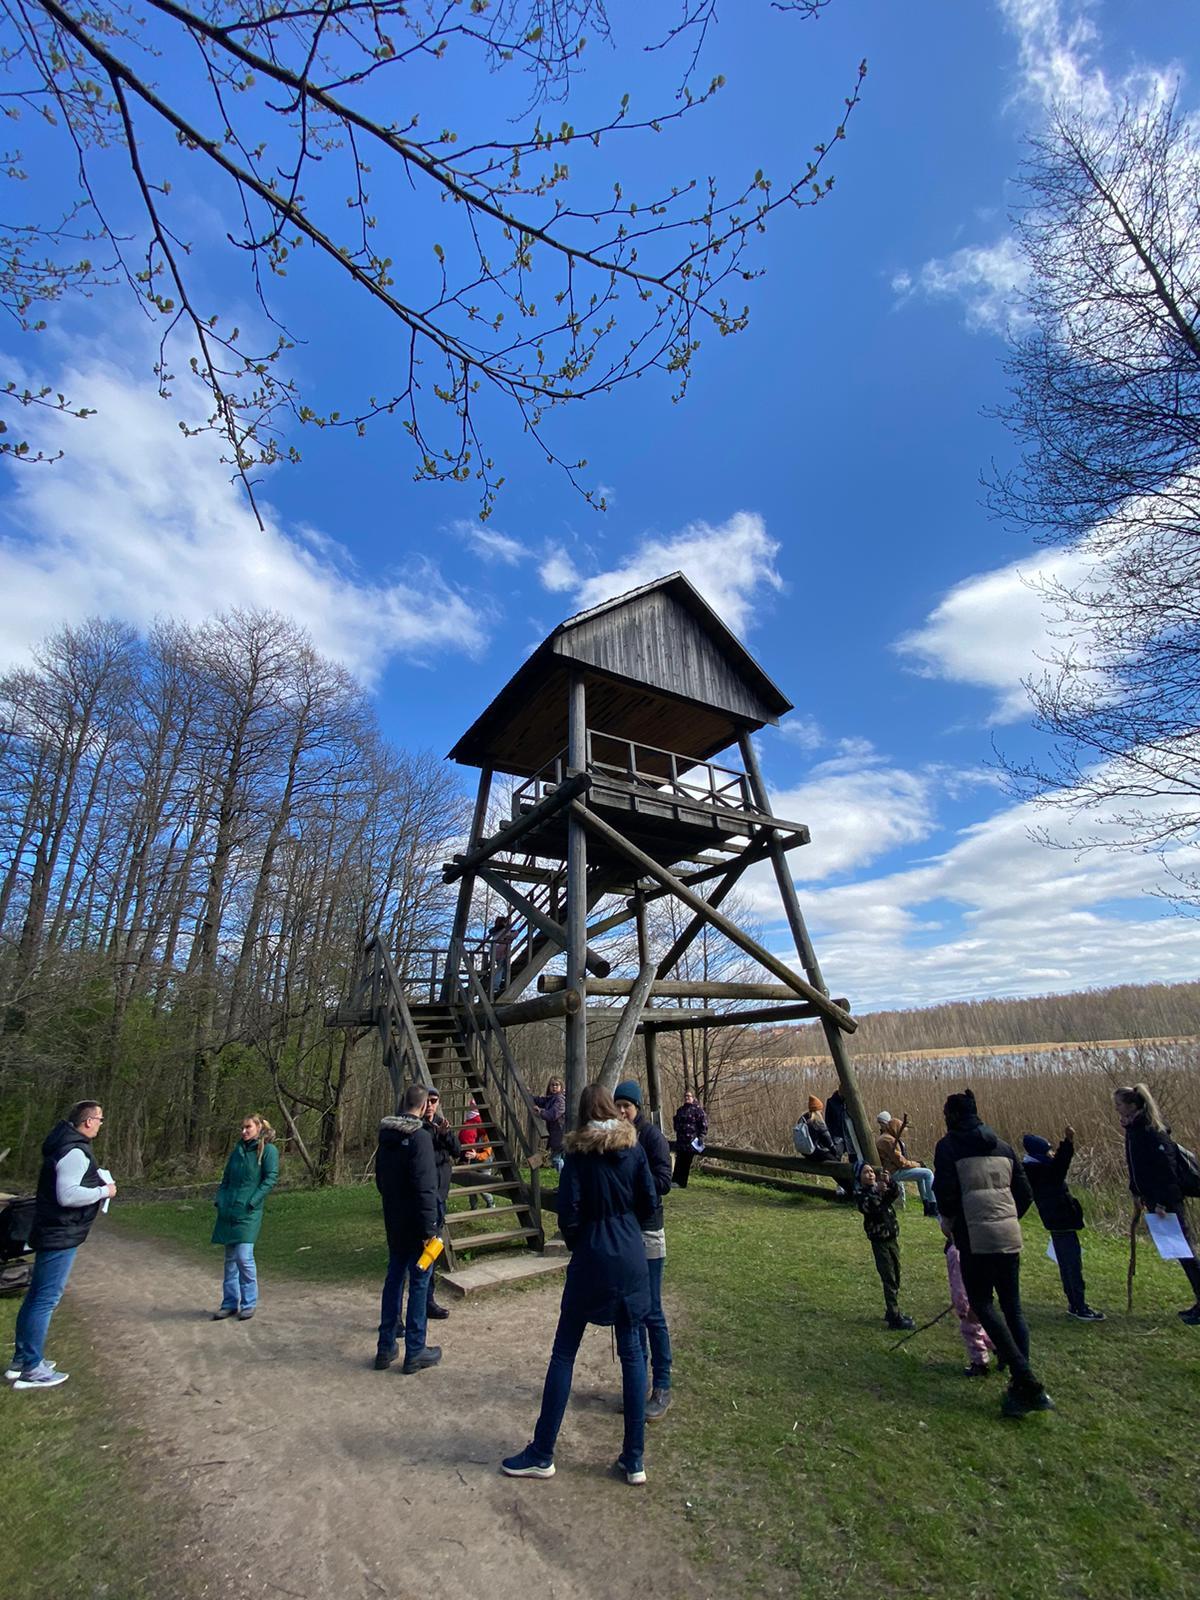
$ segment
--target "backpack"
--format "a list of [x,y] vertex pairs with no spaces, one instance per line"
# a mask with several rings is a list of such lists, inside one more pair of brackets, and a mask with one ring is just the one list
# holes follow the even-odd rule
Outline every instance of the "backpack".
[[793,1141],[795,1149],[800,1155],[810,1157],[815,1153],[815,1146],[811,1132],[806,1122],[800,1119],[794,1127],[793,1132]]
[[33,1226],[35,1211],[35,1196],[18,1196],[10,1198],[0,1209],[0,1261],[8,1261],[28,1253],[28,1239]]
[[1189,1197],[1200,1197],[1200,1161],[1193,1151],[1175,1142],[1174,1147],[1178,1180],[1183,1194]]

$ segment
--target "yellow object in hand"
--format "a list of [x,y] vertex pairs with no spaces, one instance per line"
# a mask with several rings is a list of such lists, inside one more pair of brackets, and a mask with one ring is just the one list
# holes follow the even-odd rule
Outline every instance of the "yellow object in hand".
[[425,1241],[424,1248],[417,1262],[418,1268],[422,1270],[427,1270],[441,1254],[444,1248],[444,1242],[441,1237],[435,1235]]

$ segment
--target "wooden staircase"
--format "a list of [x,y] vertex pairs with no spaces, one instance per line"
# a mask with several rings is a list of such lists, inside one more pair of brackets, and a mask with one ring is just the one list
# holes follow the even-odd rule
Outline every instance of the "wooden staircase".
[[[492,1152],[490,1167],[468,1159],[453,1166],[445,1238],[445,1269],[439,1281],[463,1293],[501,1281],[554,1270],[566,1262],[557,1249],[548,1260],[541,1208],[542,1128],[487,993],[471,960],[456,960],[448,950],[406,952],[419,976],[401,978],[381,941],[372,938],[365,947],[363,967],[352,997],[326,1014],[327,1026],[377,1028],[381,1039],[383,1059],[397,1103],[406,1084],[419,1081],[440,1092],[443,1113],[457,1133],[463,1128],[472,1102],[481,1115],[477,1127]],[[516,1250],[530,1257],[527,1273],[510,1263],[503,1271],[480,1273],[473,1264],[481,1252],[497,1255]],[[490,1195],[493,1204],[469,1204]]]

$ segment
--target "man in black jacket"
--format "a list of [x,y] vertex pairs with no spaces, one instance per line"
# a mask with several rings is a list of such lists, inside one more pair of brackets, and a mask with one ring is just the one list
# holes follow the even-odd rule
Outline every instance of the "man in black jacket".
[[42,1145],[42,1161],[36,1193],[34,1222],[29,1242],[36,1254],[32,1278],[16,1320],[14,1358],[4,1375],[18,1391],[52,1388],[66,1381],[69,1376],[44,1359],[44,1346],[52,1315],[62,1296],[76,1256],[104,1202],[116,1194],[115,1186],[93,1159],[92,1142],[104,1122],[100,1104],[87,1100],[77,1103],[52,1130]]
[[[1016,1154],[979,1116],[972,1091],[949,1095],[943,1110],[948,1131],[935,1148],[934,1190],[942,1231],[959,1249],[963,1280],[970,1305],[996,1348],[999,1364],[1008,1366],[1012,1377],[1001,1407],[1006,1416],[1021,1417],[1032,1411],[1054,1409],[1053,1402],[1029,1364],[1029,1337],[1020,1300],[1019,1269],[1022,1240],[1020,1219],[1033,1201],[1030,1186]],[[998,1314],[992,1296],[1000,1301]]]
[[646,1156],[659,1201],[658,1209],[643,1225],[643,1242],[646,1250],[650,1293],[650,1311],[642,1326],[642,1344],[652,1376],[652,1386],[646,1409],[646,1421],[660,1420],[671,1404],[670,1384],[672,1356],[669,1331],[661,1299],[666,1250],[662,1197],[670,1192],[672,1184],[670,1145],[664,1134],[643,1114],[641,1088],[635,1080],[625,1080],[617,1085],[614,1096],[618,1112],[636,1127],[639,1142]]
[[[439,1227],[445,1223],[453,1165],[462,1158],[461,1146],[452,1126],[441,1112],[440,1093],[436,1088],[428,1092],[424,1115],[426,1126],[433,1140],[438,1188],[439,1210]],[[435,1296],[437,1267],[435,1263],[431,1270],[426,1316],[435,1320],[446,1320],[450,1314],[449,1309],[437,1303]]]
[[426,1345],[427,1302],[432,1269],[417,1264],[426,1242],[436,1234],[439,1224],[438,1185],[434,1147],[423,1116],[428,1094],[422,1085],[410,1085],[403,1093],[399,1115],[381,1120],[375,1167],[376,1185],[381,1195],[389,1252],[389,1265],[382,1294],[381,1313],[375,1369],[384,1371],[398,1356],[397,1338],[404,1285],[408,1282],[404,1374],[411,1374],[439,1363],[442,1349]]

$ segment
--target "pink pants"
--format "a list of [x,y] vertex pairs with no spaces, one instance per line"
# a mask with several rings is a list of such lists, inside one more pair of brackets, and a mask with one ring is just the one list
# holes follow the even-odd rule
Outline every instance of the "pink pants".
[[952,1242],[946,1251],[946,1264],[952,1303],[958,1316],[960,1329],[969,1361],[974,1364],[988,1366],[988,1353],[993,1347],[989,1338],[971,1309],[963,1281],[959,1252]]

